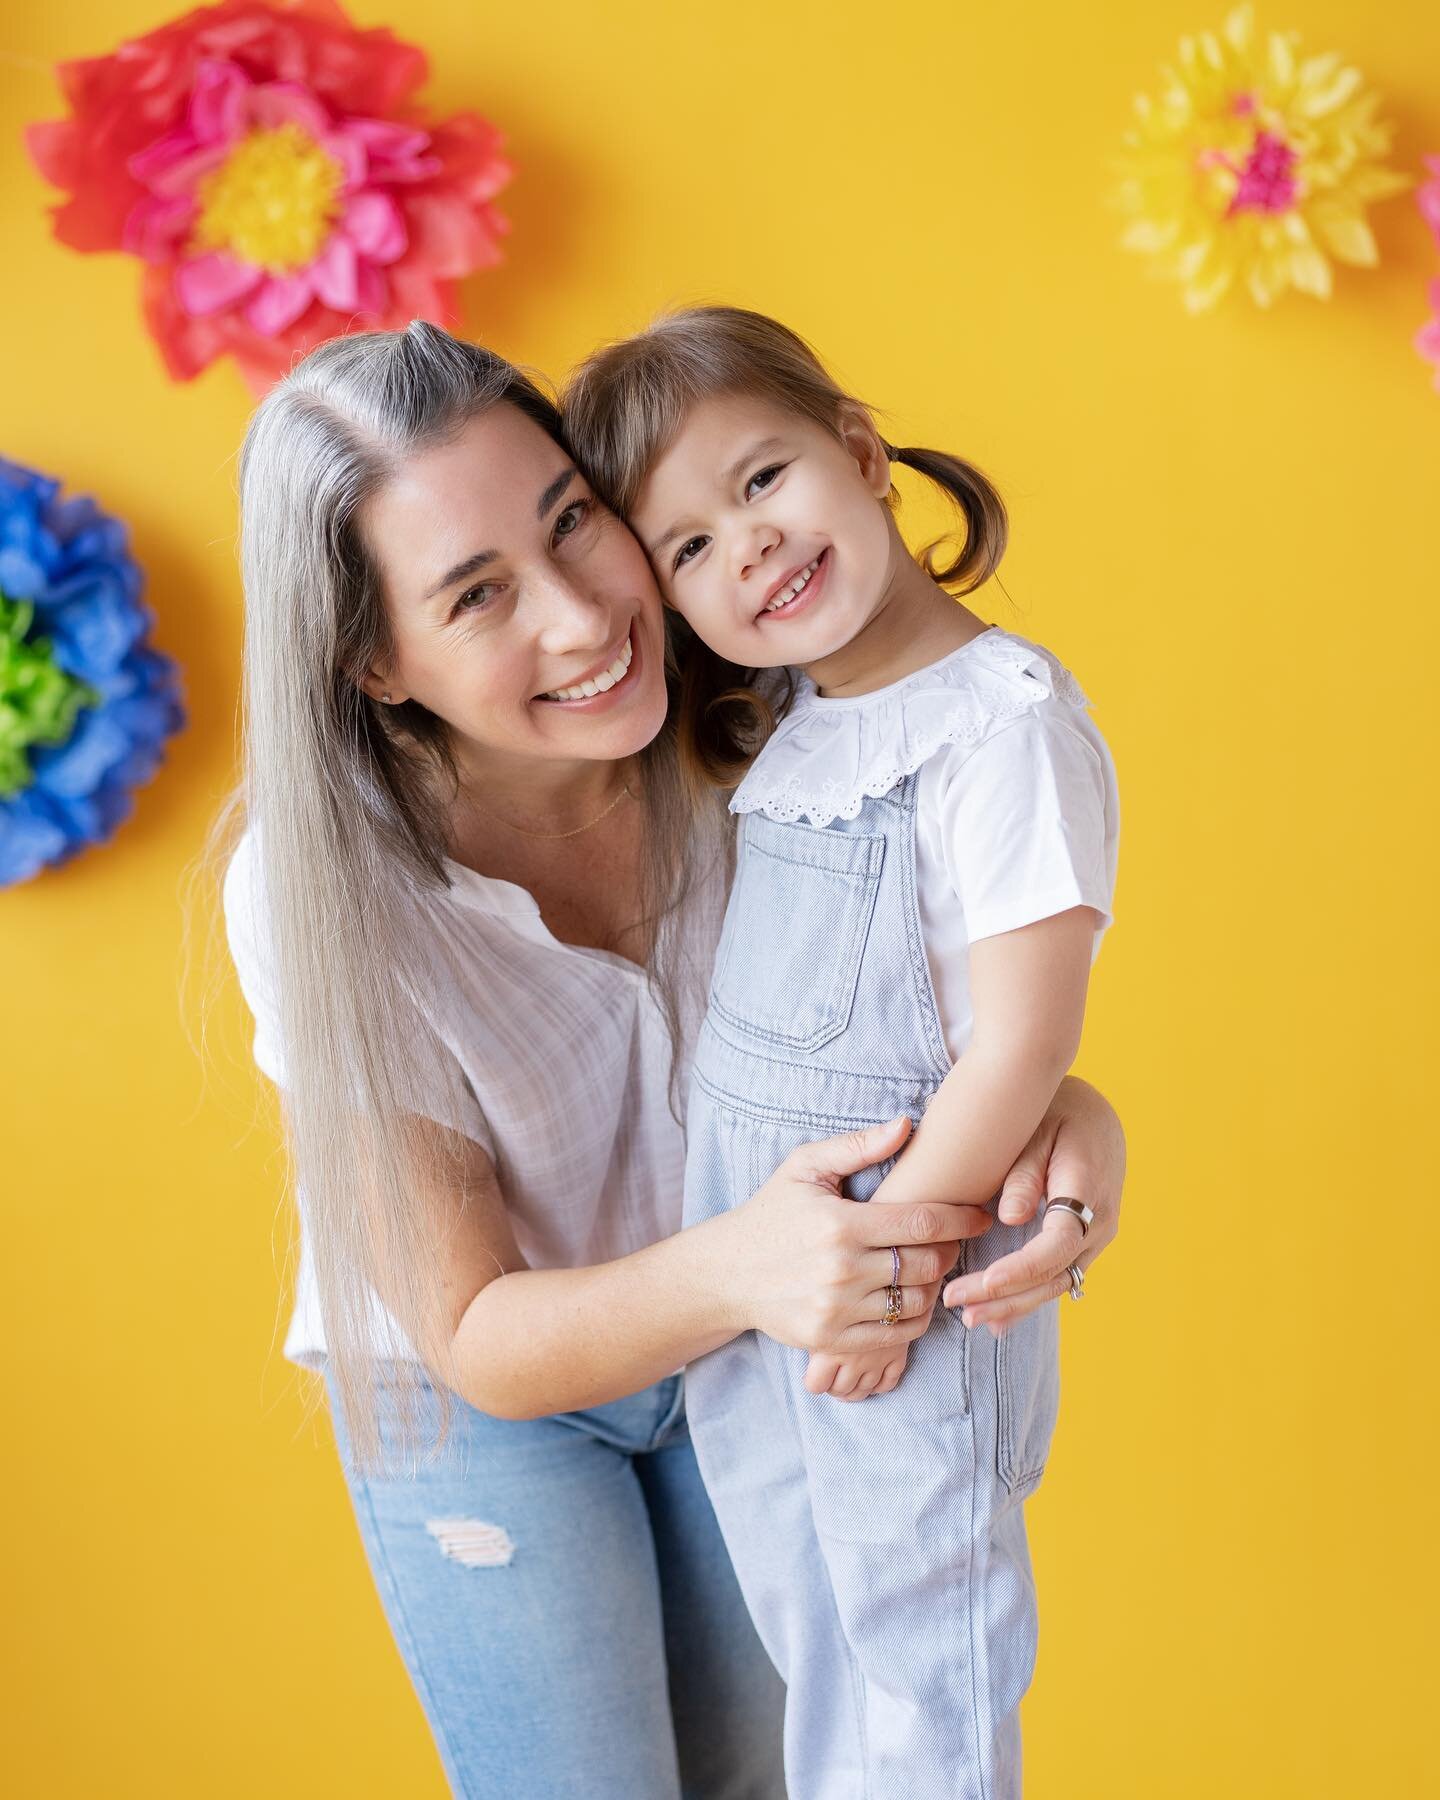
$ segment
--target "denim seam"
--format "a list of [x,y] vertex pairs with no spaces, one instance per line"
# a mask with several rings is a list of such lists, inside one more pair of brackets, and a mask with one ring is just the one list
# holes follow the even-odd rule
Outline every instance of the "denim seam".
[[916,988],[917,1011],[927,1049],[942,1080],[952,1066],[947,1053],[935,998],[933,981],[923,943],[918,905],[915,838],[915,815],[918,790],[915,776],[910,776],[903,785],[903,852],[899,860],[903,899],[902,908],[911,972]]
[[769,846],[754,839],[753,834],[747,844],[747,850],[800,868],[867,880],[878,876],[883,860],[885,839],[883,834],[830,833],[825,841],[839,844],[865,846],[864,866],[860,867],[860,859],[853,859],[851,866],[840,866],[839,862],[830,863],[818,858],[808,858]]
[[[981,1713],[979,1656],[984,1652],[977,1638],[975,1614],[976,1604],[977,1561],[982,1554],[976,1528],[976,1516],[981,1475],[978,1438],[972,1412],[970,1419],[971,1445],[970,1465],[972,1472],[968,1493],[967,1553],[965,1560],[965,1609],[971,1679],[971,1704],[975,1762],[980,1791],[978,1800],[986,1800],[987,1789],[985,1775],[986,1757],[981,1740]],[[989,1677],[987,1657],[985,1672],[987,1689]]]
[[717,1032],[712,1023],[709,1027],[732,1056],[744,1057],[750,1063],[757,1061],[785,1070],[796,1070],[823,1080],[842,1079],[875,1088],[926,1090],[927,1098],[939,1087],[941,1077],[929,1070],[903,1075],[856,1070],[828,1065],[817,1066],[807,1058],[794,1059],[770,1056],[759,1056],[747,1049],[735,1046]]
[[[412,1681],[419,1690],[442,1758],[460,1779],[461,1794],[472,1793],[466,1764],[444,1723],[445,1714],[424,1672],[417,1641],[374,1509],[369,1479],[357,1478],[355,1486],[363,1500],[370,1527],[370,1534],[393,1608],[392,1621],[398,1621],[397,1644]],[[405,1641],[398,1645],[401,1630]]]
[[847,1637],[843,1639],[851,1676],[861,1756],[862,1791],[861,1800],[869,1800],[872,1793],[870,1778],[870,1755],[867,1725],[867,1686],[864,1675]]
[[[773,1108],[744,1100],[713,1084],[697,1069],[691,1069],[692,1082],[724,1109],[739,1115],[767,1124],[785,1124],[803,1127],[814,1126],[833,1134],[852,1131],[868,1123],[882,1124],[895,1115],[890,1113],[870,1121],[859,1120],[854,1113],[842,1115],[787,1108]],[[924,1102],[933,1097],[934,1085]],[[875,1077],[876,1081],[884,1081],[885,1077]]]
[[997,1471],[1009,1494],[1023,1496],[1035,1488],[1043,1476],[1048,1460],[1048,1451],[1034,1467],[1022,1468],[1014,1401],[1011,1396],[1013,1384],[1009,1379],[1010,1351],[1008,1331],[997,1340],[995,1366],[997,1417]]

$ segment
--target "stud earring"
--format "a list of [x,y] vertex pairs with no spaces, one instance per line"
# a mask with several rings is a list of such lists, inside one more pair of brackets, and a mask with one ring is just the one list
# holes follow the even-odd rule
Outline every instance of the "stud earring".
[[382,695],[382,701],[387,704],[391,703],[391,694],[389,691],[385,691]]

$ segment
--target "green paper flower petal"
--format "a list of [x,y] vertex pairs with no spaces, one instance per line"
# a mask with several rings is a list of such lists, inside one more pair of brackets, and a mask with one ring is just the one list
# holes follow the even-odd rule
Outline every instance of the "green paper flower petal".
[[27,753],[31,745],[62,745],[70,736],[79,710],[95,698],[86,685],[70,676],[55,663],[48,639],[27,637],[33,618],[33,606],[10,601],[0,592],[0,797],[9,797],[27,787],[34,776]]

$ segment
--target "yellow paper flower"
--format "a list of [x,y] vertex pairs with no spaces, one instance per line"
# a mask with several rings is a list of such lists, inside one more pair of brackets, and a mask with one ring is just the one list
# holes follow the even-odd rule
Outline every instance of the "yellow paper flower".
[[1164,67],[1160,95],[1136,97],[1136,124],[1127,132],[1115,202],[1131,221],[1121,238],[1125,247],[1149,256],[1156,275],[1180,282],[1187,309],[1205,311],[1240,283],[1264,306],[1289,287],[1325,299],[1331,292],[1331,260],[1370,267],[1379,259],[1365,210],[1371,203],[1409,187],[1409,178],[1384,166],[1392,128],[1375,120],[1378,98],[1336,53],[1301,58],[1296,32],[1257,33],[1251,6],[1231,12],[1221,31],[1182,39],[1176,68]]

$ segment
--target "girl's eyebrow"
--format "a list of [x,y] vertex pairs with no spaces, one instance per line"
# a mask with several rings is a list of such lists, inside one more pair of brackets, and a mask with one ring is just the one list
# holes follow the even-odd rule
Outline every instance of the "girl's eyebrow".
[[[722,472],[721,485],[728,486],[738,479],[748,465],[757,459],[779,448],[783,440],[772,436],[750,446]],[[683,520],[673,526],[652,544],[648,548],[648,554],[654,558],[658,558],[662,550],[674,539],[688,529],[688,523]]]

